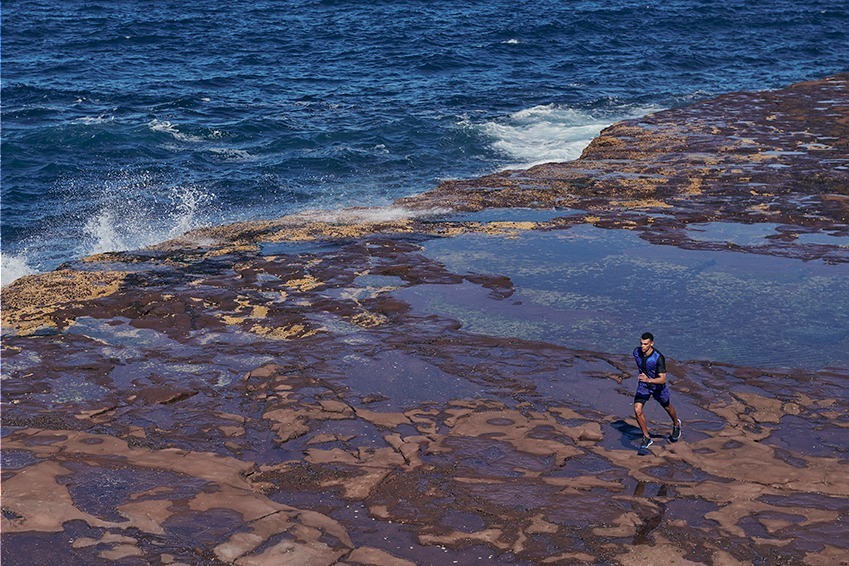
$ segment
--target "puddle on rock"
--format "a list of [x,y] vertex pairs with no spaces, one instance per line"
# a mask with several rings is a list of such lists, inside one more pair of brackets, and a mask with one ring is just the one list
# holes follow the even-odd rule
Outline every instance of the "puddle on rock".
[[16,450],[0,450],[0,467],[3,471],[14,470],[18,470],[40,461],[31,451],[25,450]]
[[746,224],[727,222],[711,222],[702,224],[690,224],[687,233],[690,239],[703,242],[726,242],[744,246],[754,246],[766,244],[765,237],[777,234],[777,228],[781,225],[774,223],[764,223]]
[[381,395],[393,400],[393,406],[403,406],[428,401],[437,401],[444,402],[451,399],[474,397],[479,394],[479,387],[473,383],[462,378],[445,372],[436,366],[398,351],[386,351],[373,356],[359,355],[345,356],[340,362],[340,369],[347,377],[345,384],[351,388],[352,393],[359,395]]
[[572,348],[614,353],[631,352],[640,333],[649,330],[656,334],[658,349],[677,360],[704,359],[761,367],[804,367],[811,370],[849,365],[849,265],[723,251],[685,250],[676,247],[652,245],[631,232],[579,226],[566,231],[524,232],[509,240],[475,233],[426,243],[424,253],[459,274],[508,275],[515,291],[509,298],[498,300],[487,289],[467,283],[460,285],[420,285],[395,292],[419,310],[455,318],[469,332],[550,342]]
[[85,377],[76,375],[63,375],[54,379],[50,380],[51,393],[37,395],[36,397],[49,404],[56,403],[76,403],[101,400],[109,394],[110,390],[94,383],[86,381]]
[[827,233],[807,233],[805,234],[799,234],[795,241],[801,244],[836,245],[842,247],[849,247],[849,236]]
[[67,328],[67,333],[86,336],[92,339],[115,346],[122,346],[134,348],[152,348],[161,349],[169,346],[174,347],[179,345],[163,333],[150,329],[131,327],[129,319],[119,317],[109,320],[105,320],[82,316],[75,319],[73,323]]
[[367,274],[355,277],[353,285],[368,288],[387,288],[385,287],[396,288],[405,287],[406,283],[401,277],[395,276],[375,275]]

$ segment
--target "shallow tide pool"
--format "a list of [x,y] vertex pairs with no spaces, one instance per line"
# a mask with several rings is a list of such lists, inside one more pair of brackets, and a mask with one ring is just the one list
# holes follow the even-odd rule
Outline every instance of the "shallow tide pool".
[[631,352],[643,331],[655,333],[657,347],[671,358],[681,360],[700,359],[761,367],[818,369],[849,366],[849,265],[799,260],[746,253],[689,250],[650,244],[629,231],[602,229],[584,225],[567,230],[519,232],[514,239],[473,234],[427,242],[424,253],[457,273],[509,276],[516,290],[508,299],[495,298],[488,290],[469,282],[458,285],[421,285],[395,292],[415,306],[459,320],[466,331],[549,342],[573,348],[607,352]]

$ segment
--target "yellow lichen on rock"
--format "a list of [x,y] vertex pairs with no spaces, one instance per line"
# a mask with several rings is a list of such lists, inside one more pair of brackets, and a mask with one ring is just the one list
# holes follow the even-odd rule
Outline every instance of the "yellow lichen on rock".
[[308,291],[314,289],[323,285],[323,283],[313,276],[308,274],[303,277],[295,279],[291,279],[286,282],[286,285],[291,288],[300,291]]
[[259,335],[275,339],[280,339],[284,340],[304,338],[317,334],[320,330],[309,328],[303,324],[296,323],[285,327],[272,327],[260,325],[255,325],[250,328],[250,332]]
[[255,305],[252,307],[251,318],[263,318],[267,317],[269,310],[267,306],[261,305]]
[[515,236],[516,232],[523,231],[532,230],[537,227],[537,223],[528,221],[494,221],[487,224],[483,227],[483,232],[493,235],[507,236],[508,237]]
[[220,318],[227,325],[232,326],[237,325],[246,320],[246,317],[239,317],[233,316],[225,315]]
[[689,196],[696,196],[702,194],[702,179],[697,177],[689,178],[688,186],[684,189],[683,194]]
[[63,269],[43,274],[22,277],[3,290],[2,297],[2,327],[15,329],[19,334],[28,334],[39,328],[58,326],[52,315],[59,306],[100,298],[116,293],[129,273],[118,271],[109,271],[89,272]]
[[204,254],[203,258],[217,257],[235,253],[256,251],[258,248],[257,244],[250,243],[248,244],[233,244],[211,250]]
[[629,209],[646,208],[669,208],[671,205],[663,201],[655,199],[642,199],[638,200],[634,200],[614,201],[613,204]]
[[310,241],[318,239],[340,239],[355,238],[374,233],[408,233],[413,231],[410,219],[399,221],[354,223],[353,224],[337,223],[322,221],[316,221],[303,225],[289,226],[263,236],[263,240],[272,242],[291,241]]
[[378,326],[386,323],[389,319],[385,316],[381,314],[366,311],[357,314],[352,317],[352,322],[357,325],[368,328]]

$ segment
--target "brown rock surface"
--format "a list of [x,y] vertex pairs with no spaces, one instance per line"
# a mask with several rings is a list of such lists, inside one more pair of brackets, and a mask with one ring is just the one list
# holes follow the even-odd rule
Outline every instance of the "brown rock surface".
[[[458,270],[433,257],[435,243],[466,251],[465,234],[491,238],[506,250],[526,230],[560,239],[581,224],[633,229],[649,242],[682,248],[798,258],[839,269],[847,262],[849,187],[849,76],[838,76],[773,92],[735,94],[611,126],[575,161],[450,183],[386,209],[303,214],[272,221],[202,229],[153,249],[96,256],[53,273],[23,278],[3,290],[2,473],[2,550],[4,563],[27,555],[33,564],[519,564],[849,564],[849,478],[846,452],[849,366],[752,368],[715,360],[669,360],[674,400],[685,420],[684,440],[674,444],[659,439],[668,428],[655,404],[646,409],[659,438],[646,456],[635,454],[638,431],[630,414],[634,382],[629,352],[605,353],[527,337],[523,328],[548,316],[519,297],[516,273]],[[754,245],[693,239],[692,225],[715,221],[775,224],[774,234]],[[470,310],[510,305],[515,318],[482,331],[416,297],[450,296]],[[555,209],[548,218],[470,218],[465,212],[520,207]],[[831,305],[845,315],[847,303]]]

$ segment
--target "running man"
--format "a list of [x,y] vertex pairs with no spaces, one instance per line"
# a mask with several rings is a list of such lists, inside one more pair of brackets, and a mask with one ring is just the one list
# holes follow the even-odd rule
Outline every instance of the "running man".
[[673,442],[677,442],[681,436],[681,422],[670,400],[670,394],[667,382],[665,359],[661,352],[654,348],[654,337],[651,333],[647,332],[641,335],[639,347],[635,348],[633,354],[639,370],[639,380],[634,399],[634,412],[643,436],[640,448],[644,450],[653,444],[643,411],[645,403],[653,396],[666,411],[672,420],[673,426],[672,433],[669,439]]

